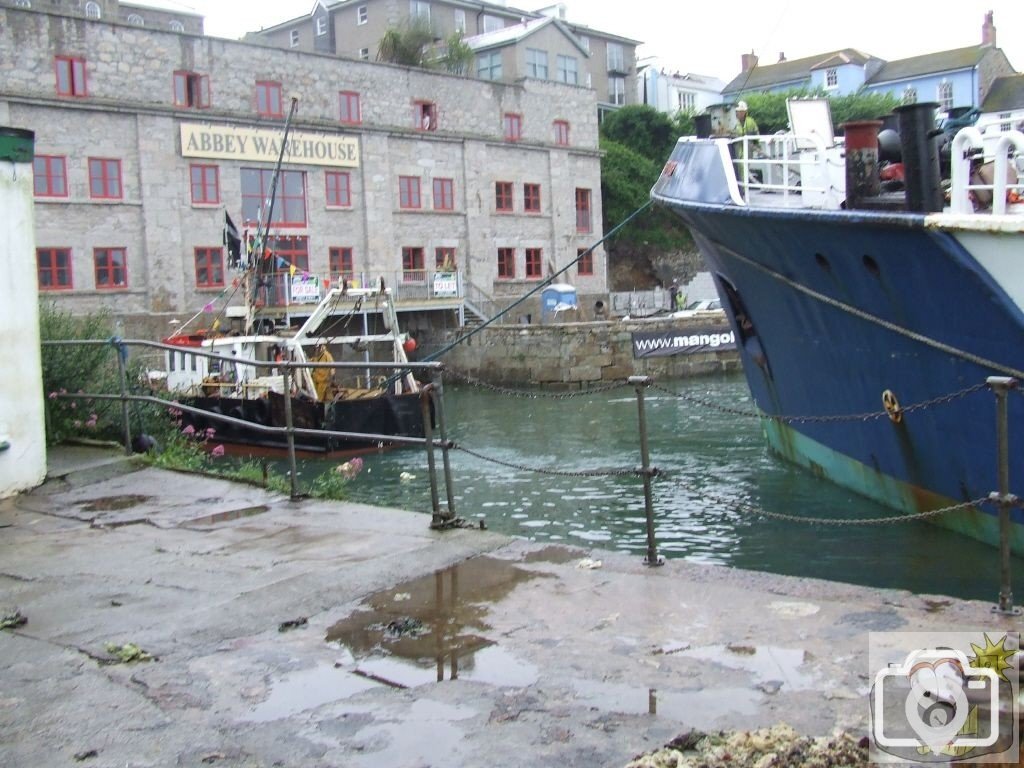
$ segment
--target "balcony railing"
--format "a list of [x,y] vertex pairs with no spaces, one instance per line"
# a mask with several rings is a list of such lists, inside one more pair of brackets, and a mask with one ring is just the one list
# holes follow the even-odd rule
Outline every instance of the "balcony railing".
[[263,282],[257,291],[256,298],[258,305],[271,308],[294,308],[298,305],[317,305],[330,288],[339,286],[344,278],[352,288],[362,288],[375,285],[383,278],[385,286],[389,288],[396,302],[408,302],[442,300],[446,299],[457,303],[466,296],[462,272],[455,270],[418,269],[383,272],[359,272],[318,275],[314,273],[281,271],[264,276]]

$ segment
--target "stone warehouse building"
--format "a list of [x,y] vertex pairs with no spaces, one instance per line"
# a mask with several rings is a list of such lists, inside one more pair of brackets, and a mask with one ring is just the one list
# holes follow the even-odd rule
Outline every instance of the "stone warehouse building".
[[[469,309],[485,314],[532,287],[601,238],[601,207],[596,98],[593,90],[542,80],[494,83],[393,66],[266,47],[125,23],[60,15],[8,5],[0,8],[0,124],[35,131],[36,238],[40,289],[60,307],[79,314],[107,307],[130,321],[149,323],[131,333],[165,334],[168,322],[232,295],[235,276],[222,243],[226,214],[251,233],[267,196],[292,95],[299,104],[280,179],[271,232],[278,264],[273,304],[316,301],[311,292],[343,279],[362,285],[383,277],[395,290],[408,326],[452,325]],[[606,256],[599,247],[561,278],[575,285],[583,303],[607,296]]]

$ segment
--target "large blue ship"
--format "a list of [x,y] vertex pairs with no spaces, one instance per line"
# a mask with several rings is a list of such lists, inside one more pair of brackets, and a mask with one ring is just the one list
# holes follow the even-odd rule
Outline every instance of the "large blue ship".
[[[680,139],[651,195],[654,201],[675,211],[689,227],[713,276],[734,330],[746,376],[772,450],[818,475],[911,515],[956,507],[928,519],[989,543],[999,544],[998,507],[987,498],[999,488],[997,397],[989,377],[1008,378],[1009,492],[1024,495],[1024,395],[1012,382],[1024,380],[1024,207],[1018,175],[1024,176],[1024,133],[966,128],[947,146],[950,181],[942,181],[943,150],[934,127],[935,104],[898,108],[898,134],[876,122],[846,124],[845,141],[833,140],[828,129],[808,134],[735,139],[707,136]],[[1024,516],[1016,505],[1011,512],[1011,548],[1024,554]],[[893,142],[902,162],[886,163]]]

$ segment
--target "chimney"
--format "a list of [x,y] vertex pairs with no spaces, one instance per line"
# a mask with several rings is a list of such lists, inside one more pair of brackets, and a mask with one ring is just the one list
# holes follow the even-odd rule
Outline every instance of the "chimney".
[[758,62],[758,58],[752,50],[749,54],[745,53],[741,55],[741,67],[743,72],[746,72],[755,68]]
[[786,59],[784,52],[780,52],[779,55],[778,62],[776,63],[783,63],[787,60]]
[[996,28],[993,19],[994,12],[990,11],[985,14],[985,20],[982,29],[982,46],[989,46],[996,47]]

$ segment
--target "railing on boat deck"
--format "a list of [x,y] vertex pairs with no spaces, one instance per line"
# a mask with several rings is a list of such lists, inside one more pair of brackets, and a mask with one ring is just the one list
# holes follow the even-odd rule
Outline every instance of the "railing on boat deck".
[[300,314],[310,310],[319,302],[330,288],[340,286],[344,279],[353,288],[369,288],[378,286],[382,278],[394,301],[400,302],[431,301],[437,299],[460,299],[467,295],[462,271],[455,269],[439,269],[417,269],[383,272],[333,272],[321,275],[298,269],[293,275],[290,269],[271,272],[265,278],[256,295],[258,305],[275,309],[290,309]]
[[1010,200],[1024,203],[1024,133],[1014,130],[1001,133],[996,141],[992,156],[992,182],[986,182],[982,173],[973,170],[973,163],[979,156],[983,156],[990,144],[978,129],[969,127],[959,131],[953,140],[951,152],[951,185],[950,208],[952,213],[973,213],[979,200],[989,196],[992,214],[999,215],[1007,213]]

